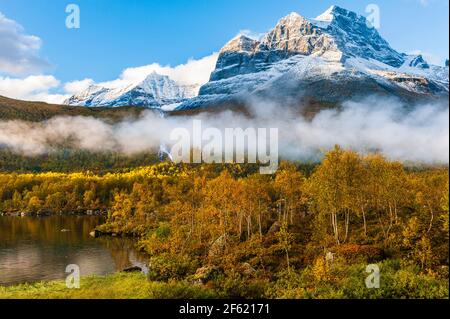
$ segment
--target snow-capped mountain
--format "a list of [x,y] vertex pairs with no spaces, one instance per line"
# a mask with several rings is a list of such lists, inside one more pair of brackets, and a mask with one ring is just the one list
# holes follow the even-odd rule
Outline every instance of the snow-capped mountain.
[[431,65],[420,55],[409,55],[397,52],[380,35],[363,16],[336,6],[332,6],[316,18],[308,19],[296,13],[292,13],[283,18],[260,41],[241,35],[231,40],[221,49],[215,70],[211,74],[209,82],[201,86],[183,86],[166,76],[152,73],[144,81],[113,87],[93,86],[67,100],[65,104],[85,106],[141,106],[166,110],[182,110],[217,106],[222,104],[245,103],[254,96],[273,99],[284,104],[301,104],[309,101],[334,104],[350,99],[374,94],[386,96],[393,96],[410,101],[416,101],[422,98],[431,98],[448,97],[449,85],[449,68]]
[[92,85],[86,90],[68,99],[64,104],[80,106],[105,106],[109,107],[126,106],[141,106],[151,108],[160,108],[165,105],[178,104],[196,95],[196,91],[194,87],[180,85],[166,76],[155,73],[151,73],[143,81],[124,85],[108,87],[104,87],[96,85]]
[[198,96],[182,103],[178,110],[219,105],[231,102],[242,102],[254,95],[280,99],[297,103],[302,100],[336,103],[350,98],[372,94],[391,96],[413,100],[423,97],[431,97],[448,96],[449,68],[429,65],[421,55],[412,56],[398,52],[392,48],[368,22],[365,17],[337,6],[333,6],[314,19],[307,19],[296,13],[292,13],[281,19],[275,27],[261,40],[255,40],[242,35],[234,38],[224,46],[220,53],[216,68],[211,75],[210,81],[201,88]]

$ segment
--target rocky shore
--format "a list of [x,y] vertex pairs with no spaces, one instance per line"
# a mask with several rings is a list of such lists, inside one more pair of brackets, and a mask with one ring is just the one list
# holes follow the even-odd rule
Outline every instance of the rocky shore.
[[0,216],[19,217],[44,217],[57,215],[62,216],[106,216],[109,212],[106,210],[92,210],[79,209],[69,212],[65,212],[61,211],[57,212],[46,210],[42,210],[34,212],[28,211],[0,211]]

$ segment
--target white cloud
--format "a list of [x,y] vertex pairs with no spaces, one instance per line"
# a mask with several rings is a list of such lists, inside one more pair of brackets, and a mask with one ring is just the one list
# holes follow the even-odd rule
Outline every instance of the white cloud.
[[32,35],[25,34],[22,26],[13,20],[6,18],[0,11],[0,73],[16,75],[23,74],[31,74],[49,66],[48,62],[38,56],[38,52],[41,46],[42,42],[40,38]]
[[76,94],[85,90],[95,83],[94,82],[92,79],[85,79],[83,80],[75,81],[66,83],[64,86],[64,89],[67,94],[71,94],[72,95]]
[[[0,95],[23,100],[39,100],[51,103],[61,103],[70,96],[84,91],[91,85],[96,84],[92,79],[77,80],[63,85],[55,77],[47,75],[40,75],[43,69],[50,64],[38,55],[42,42],[39,37],[26,34],[23,27],[14,20],[9,19],[0,12]],[[214,69],[218,58],[218,52],[200,59],[190,59],[185,63],[173,67],[169,65],[163,66],[157,63],[124,69],[118,79],[97,84],[105,87],[115,88],[129,85],[142,81],[150,74],[154,72],[168,76],[173,80],[182,85],[192,86],[198,88],[209,81],[210,75]],[[59,92],[57,94],[51,92]]]
[[0,77],[0,95],[12,98],[31,101],[42,101],[50,103],[61,103],[68,95],[50,93],[52,89],[57,89],[60,85],[60,81],[53,76],[49,75],[33,75],[23,78],[24,79],[5,77]]
[[154,72],[162,75],[166,75],[176,82],[183,85],[189,85],[198,86],[208,82],[212,72],[215,68],[218,57],[218,53],[213,53],[213,54],[197,60],[195,59],[190,59],[187,63],[178,65],[174,67],[169,66],[161,66],[160,64],[156,63],[144,66],[125,69],[119,78],[115,80],[107,82],[99,83],[99,85],[111,88],[114,88],[131,84],[139,81],[143,81],[148,75]]
[[132,154],[150,150],[158,150],[162,142],[170,149],[174,142],[170,137],[173,130],[183,128],[188,130],[192,136],[193,120],[201,120],[202,128],[213,127],[223,132],[227,128],[279,128],[279,153],[281,157],[296,160],[318,160],[324,151],[333,149],[336,144],[365,154],[376,150],[394,160],[449,164],[449,110],[447,105],[438,103],[415,105],[408,105],[411,111],[405,111],[406,106],[394,100],[372,97],[360,102],[346,102],[341,110],[333,109],[322,110],[312,119],[303,118],[294,110],[290,110],[278,104],[260,100],[252,101],[253,114],[252,118],[229,111],[212,114],[204,113],[192,116],[172,117],[163,118],[151,111],[147,111],[137,120],[128,119],[113,125],[88,117],[57,117],[42,123],[29,123],[18,121],[0,121],[0,143],[17,152],[28,154],[40,154],[52,150],[52,146],[70,138],[74,146],[93,151],[102,151],[109,150]]
[[53,76],[39,74],[43,69],[49,66],[49,63],[38,55],[42,42],[40,38],[36,36],[26,34],[23,27],[15,21],[8,18],[0,12],[0,95],[6,96],[11,98],[34,101],[42,101],[50,103],[61,103],[67,95],[50,93],[53,90],[59,88],[61,82]]
[[60,94],[54,93],[43,92],[35,94],[28,99],[30,101],[38,101],[45,102],[51,104],[63,104],[67,99],[71,97],[71,95],[69,94]]
[[[58,79],[50,75],[33,75],[23,78],[0,77],[0,95],[17,99],[33,101],[42,101],[55,104],[61,104],[72,95],[79,93],[85,90],[90,86],[96,84],[93,79],[87,79],[68,82],[62,85]],[[162,66],[156,63],[139,67],[125,69],[119,78],[113,81],[98,83],[98,85],[111,88],[116,88],[132,84],[144,80],[147,76],[153,72],[168,76],[172,79],[180,84],[185,85],[199,86],[209,81],[210,74],[214,70],[218,57],[218,53],[213,54],[197,60],[191,59],[186,63],[174,67],[168,66]]]

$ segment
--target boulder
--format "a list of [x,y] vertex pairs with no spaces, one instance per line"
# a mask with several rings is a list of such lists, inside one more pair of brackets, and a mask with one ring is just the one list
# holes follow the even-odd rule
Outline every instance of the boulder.
[[256,270],[248,263],[244,263],[239,267],[240,273],[244,276],[248,277],[252,277],[256,274]]
[[143,269],[141,267],[137,266],[133,266],[131,267],[125,268],[125,269],[121,271],[127,273],[139,272],[143,272]]
[[210,281],[214,279],[215,277],[221,273],[220,269],[216,267],[212,266],[205,266],[196,270],[196,272],[193,278],[194,278],[195,282],[199,284],[205,284]]
[[272,224],[272,225],[268,231],[267,235],[274,234],[280,231],[282,225],[281,224],[279,221],[276,221],[276,222]]
[[94,230],[90,232],[89,235],[94,238],[98,238],[98,237],[102,236],[102,232],[101,232],[98,230]]
[[209,250],[208,255],[211,258],[215,258],[220,257],[223,253],[225,249],[225,243],[224,236],[219,236],[221,237],[217,238],[211,246]]

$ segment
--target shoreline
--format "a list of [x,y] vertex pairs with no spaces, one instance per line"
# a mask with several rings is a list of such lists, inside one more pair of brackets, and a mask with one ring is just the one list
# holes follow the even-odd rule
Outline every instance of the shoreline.
[[204,299],[217,297],[214,292],[203,287],[194,285],[187,282],[165,282],[149,281],[144,273],[122,271],[103,276],[89,276],[81,277],[79,289],[68,289],[64,280],[44,281],[29,284],[27,283],[10,286],[0,286],[0,300],[5,299],[179,299],[183,298]]
[[0,211],[0,217],[39,217],[62,216],[108,216],[108,210],[98,209],[92,209],[82,210],[77,210],[70,212],[63,212],[41,211],[36,212],[22,211]]

